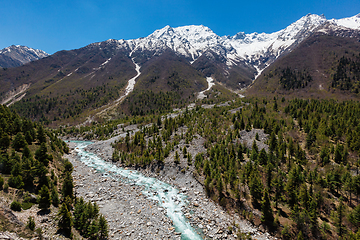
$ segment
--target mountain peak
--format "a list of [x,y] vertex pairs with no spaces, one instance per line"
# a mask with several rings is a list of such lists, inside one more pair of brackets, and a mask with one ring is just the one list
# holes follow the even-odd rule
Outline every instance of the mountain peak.
[[341,19],[336,19],[328,20],[333,23],[334,23],[339,26],[341,26],[352,29],[359,30],[360,30],[360,13],[356,15],[355,16]]
[[174,32],[173,28],[168,25],[166,26],[161,29],[155,31],[151,34],[149,36],[150,38],[154,38],[158,39],[167,35],[167,36],[171,36],[175,33]]
[[246,35],[244,32],[239,32],[237,33],[233,36],[230,38],[238,40],[241,39],[245,39]]
[[20,66],[29,62],[32,61],[36,60],[49,56],[49,54],[41,50],[37,49],[30,48],[26,46],[16,45],[12,45],[10,46],[5,48],[1,50],[0,51],[0,56],[5,57],[8,59],[11,59],[11,61],[7,60],[6,62],[1,62],[0,65],[2,67],[15,67]]

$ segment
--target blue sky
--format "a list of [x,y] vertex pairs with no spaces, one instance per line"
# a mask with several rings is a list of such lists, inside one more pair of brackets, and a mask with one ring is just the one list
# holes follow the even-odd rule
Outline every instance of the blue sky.
[[168,25],[174,27],[194,24],[207,26],[220,36],[227,35],[233,35],[241,31],[246,33],[259,32],[270,33],[284,28],[308,13],[325,14],[327,19],[349,17],[360,13],[360,0],[329,0],[331,1],[317,0],[287,1],[278,0],[268,1],[232,1],[168,0],[139,0],[117,1],[103,0],[99,1],[91,0],[7,0],[0,0],[0,49],[15,44],[23,45],[43,50],[51,54],[57,51],[74,49],[82,47],[94,42],[104,41],[111,38],[116,39],[130,39],[145,37],[154,31]]

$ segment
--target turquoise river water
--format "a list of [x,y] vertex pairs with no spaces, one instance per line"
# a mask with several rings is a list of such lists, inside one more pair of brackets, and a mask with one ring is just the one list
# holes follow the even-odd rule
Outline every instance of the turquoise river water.
[[128,179],[129,183],[134,183],[139,186],[143,186],[144,188],[143,192],[148,198],[156,201],[158,205],[164,208],[168,217],[172,220],[176,231],[181,233],[182,240],[192,240],[203,239],[201,235],[202,235],[199,229],[194,229],[186,218],[181,210],[187,203],[186,196],[177,189],[172,186],[154,178],[144,176],[140,172],[133,170],[125,170],[124,168],[118,167],[110,163],[103,160],[95,154],[85,151],[85,148],[93,142],[88,141],[71,141],[76,144],[75,150],[79,156],[79,160],[86,165],[106,174],[115,179],[119,179],[120,176]]

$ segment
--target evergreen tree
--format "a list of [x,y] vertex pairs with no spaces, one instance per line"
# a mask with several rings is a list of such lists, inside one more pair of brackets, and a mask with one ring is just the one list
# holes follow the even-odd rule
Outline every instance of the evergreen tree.
[[271,152],[272,150],[272,152],[276,149],[277,145],[277,140],[274,132],[272,132],[270,136],[269,148]]
[[261,202],[261,210],[262,214],[261,218],[261,222],[266,224],[270,227],[272,227],[274,224],[274,219],[273,212],[271,206],[268,190],[266,188]]
[[259,202],[261,199],[262,195],[262,191],[264,188],[264,187],[261,181],[259,172],[257,171],[253,171],[252,175],[251,175],[249,184],[250,192],[251,193],[253,202],[255,206],[259,204]]
[[260,164],[262,165],[266,165],[268,160],[268,157],[266,152],[264,148],[260,151],[258,158]]
[[343,203],[342,199],[341,197],[339,205],[337,209],[337,215],[336,224],[337,232],[340,238],[341,237],[345,234],[346,229],[343,222],[344,222],[345,214],[345,207]]
[[5,132],[0,132],[0,149],[7,149],[10,145],[10,139],[9,135]]
[[38,204],[39,202],[39,208],[43,210],[45,210],[49,208],[51,203],[51,199],[49,190],[47,186],[42,186],[41,190],[39,192],[39,199]]
[[341,149],[340,145],[337,145],[335,149],[334,157],[334,161],[339,164],[341,163],[342,159]]
[[46,136],[45,131],[42,125],[40,124],[37,129],[37,138],[40,143],[45,143],[46,141]]
[[22,148],[24,148],[27,144],[26,140],[25,139],[25,138],[21,132],[18,132],[16,135],[14,140],[12,146],[16,151],[18,151]]
[[176,164],[179,164],[180,162],[180,160],[178,152],[176,150],[175,155],[174,163]]
[[57,190],[55,186],[52,188],[51,194],[51,198],[53,206],[58,207],[59,203],[59,198]]
[[4,189],[3,188],[4,183],[4,179],[0,174],[0,190]]
[[107,239],[108,237],[108,225],[106,220],[104,216],[102,215],[100,215],[99,222],[99,239],[104,240],[102,239]]
[[95,219],[92,221],[91,221],[87,229],[86,237],[89,239],[98,239],[99,225],[97,220]]
[[349,220],[355,227],[357,232],[359,230],[360,226],[360,205],[357,205],[349,215]]
[[47,154],[47,147],[45,142],[41,143],[40,147],[35,153],[35,158],[45,166],[48,166],[50,160],[51,161],[53,159],[52,155]]
[[31,131],[26,131],[25,134],[25,139],[28,144],[31,145],[34,139],[33,138],[30,132]]
[[79,230],[80,229],[82,229],[85,223],[86,219],[84,216],[85,212],[85,204],[83,198],[81,197],[82,198],[77,198],[76,201],[74,209],[74,214],[73,212],[74,218],[74,227]]
[[66,173],[64,179],[62,187],[62,196],[64,200],[68,195],[72,200],[74,198],[73,191],[73,186],[74,188],[73,181],[72,177],[70,173]]
[[278,202],[282,200],[283,192],[284,188],[284,184],[282,180],[279,175],[281,174],[278,174],[278,176],[276,176],[273,182],[274,189],[275,193],[274,194],[275,208],[278,208]]
[[39,182],[38,188],[41,188],[43,186],[49,186],[49,179],[47,175],[48,171],[48,169],[43,165],[45,164],[38,162],[40,161],[36,161],[36,171],[35,169],[36,174],[38,177],[38,184]]
[[71,228],[73,224],[73,223],[70,211],[69,211],[65,202],[61,205],[58,215],[59,219],[58,224],[59,229],[63,231],[66,236],[71,236]]
[[292,138],[291,139],[290,137],[288,146],[289,154],[290,157],[294,156],[295,150],[294,144]]
[[29,216],[28,218],[27,227],[32,231],[36,230],[35,229],[35,222],[33,217]]
[[306,141],[306,146],[309,150],[310,148],[316,140],[316,131],[315,129],[311,129],[309,133],[307,134]]

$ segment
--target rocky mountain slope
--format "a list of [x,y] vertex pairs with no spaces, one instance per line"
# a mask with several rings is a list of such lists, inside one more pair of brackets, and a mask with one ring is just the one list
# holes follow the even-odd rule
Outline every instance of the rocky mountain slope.
[[328,22],[300,44],[290,53],[280,58],[265,70],[247,91],[247,95],[272,94],[288,96],[319,98],[358,99],[359,70],[357,70],[360,65],[360,31],[353,30]]
[[41,50],[31,48],[24,46],[17,45],[13,45],[8,47],[1,50],[0,51],[0,67],[6,68],[13,67],[17,67],[25,64],[29,62],[33,61],[49,56],[49,54]]
[[[125,114],[138,114],[155,111],[160,108],[178,107],[187,102],[195,100],[198,92],[207,89],[205,77],[213,77],[216,85],[235,91],[245,88],[276,60],[290,53],[308,38],[319,33],[349,39],[358,35],[360,15],[338,20],[328,20],[323,16],[308,14],[286,28],[274,33],[256,33],[246,34],[241,32],[233,36],[219,36],[206,26],[186,26],[174,28],[167,26],[155,32],[144,38],[129,40],[110,40],[92,44],[76,50],[58,52],[50,56],[17,68],[0,70],[0,83],[3,87],[0,92],[1,103],[10,105],[18,101],[14,106],[22,114],[33,119],[50,121],[69,118],[76,119],[80,116],[86,116],[121,97],[130,79],[137,75],[136,67],[140,66],[141,73],[135,81],[134,92],[128,95],[118,112]],[[164,100],[149,107],[132,106],[126,103],[126,99],[143,104],[145,100],[150,103],[159,98]],[[230,95],[230,91],[223,89],[221,94],[215,94],[214,98]]]

